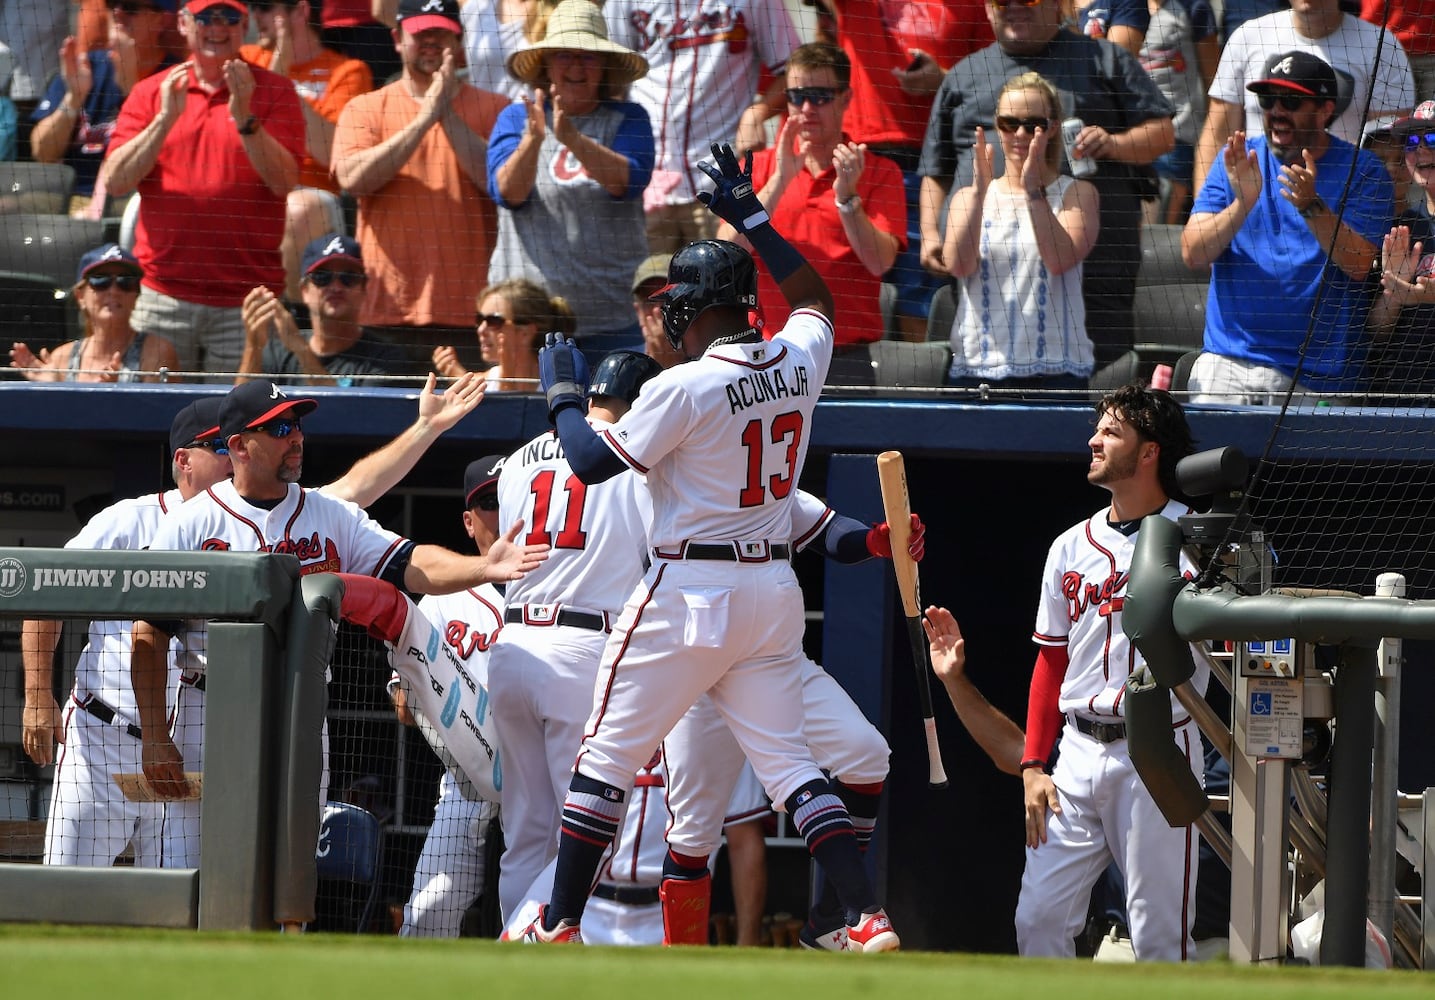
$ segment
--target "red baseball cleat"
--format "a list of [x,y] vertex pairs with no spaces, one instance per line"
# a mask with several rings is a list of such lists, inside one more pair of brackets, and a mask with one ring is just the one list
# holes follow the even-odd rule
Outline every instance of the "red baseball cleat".
[[524,943],[557,944],[583,944],[579,925],[563,919],[552,931],[544,930],[544,917],[547,907],[544,903],[539,909],[538,915],[523,931],[516,939]]
[[900,941],[891,924],[885,910],[880,909],[872,913],[864,913],[859,923],[848,927],[848,942],[850,950],[856,952],[871,952],[894,951],[900,949]]

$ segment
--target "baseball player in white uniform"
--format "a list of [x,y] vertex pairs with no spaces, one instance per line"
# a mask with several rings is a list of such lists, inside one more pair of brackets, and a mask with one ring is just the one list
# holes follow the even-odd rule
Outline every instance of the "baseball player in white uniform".
[[[273,382],[256,380],[233,387],[221,404],[219,433],[230,453],[234,479],[213,485],[164,522],[151,545],[157,549],[291,553],[299,559],[302,573],[355,571],[396,581],[417,593],[450,593],[483,583],[513,580],[540,563],[547,546],[514,545],[512,538],[521,527],[495,543],[486,556],[463,556],[434,545],[417,545],[380,526],[354,504],[297,486],[302,470],[304,438],[301,418],[318,407],[316,400],[287,398]],[[202,706],[188,696],[202,687],[206,660],[204,623],[136,622],[133,628],[132,676],[144,739],[144,771],[151,787],[163,798],[178,799],[165,809],[164,866],[195,867],[199,860],[199,800],[189,798],[184,770],[203,770]],[[177,697],[173,737],[166,725],[164,650],[171,634],[179,633],[181,683]]]
[[[656,157],[652,177],[644,195],[651,251],[671,254],[690,240],[713,237],[717,221],[697,199],[698,175],[696,163],[708,157],[711,143],[736,140],[739,151],[765,146],[764,121],[784,111],[785,68],[789,55],[802,43],[787,7],[781,0],[610,0],[602,5],[610,39],[644,55],[650,71],[631,86],[631,98],[646,110],[653,125]],[[763,68],[773,79],[766,92],[754,101]]]
[[[405,907],[400,937],[459,937],[465,913],[488,887],[485,883],[486,844],[492,821],[498,817],[497,793],[502,785],[501,759],[495,743],[493,756],[479,758],[480,774],[491,776],[494,794],[485,799],[448,749],[456,725],[463,725],[464,683],[448,677],[438,717],[448,737],[442,736],[426,711],[418,707],[423,691],[436,695],[434,679],[396,674],[389,687],[402,720],[407,712],[445,762],[433,819],[415,868],[412,892]],[[427,595],[417,605],[418,611],[439,634],[447,649],[466,667],[471,680],[482,690],[487,686],[487,656],[502,627],[503,592],[498,585],[488,584],[449,595]],[[506,457],[494,454],[468,464],[464,478],[464,529],[482,555],[498,536],[497,480]],[[490,702],[481,698],[471,711],[475,726],[488,722]],[[428,649],[429,642],[406,644],[405,649]],[[430,675],[437,658],[429,658]]]
[[[47,862],[108,866],[131,842],[136,865],[157,866],[162,805],[126,801],[109,776],[140,771],[139,726],[129,667],[131,622],[92,622],[88,644],[77,663],[75,684],[63,718],[52,694],[52,661],[60,630],[58,622],[38,620],[25,623],[22,642],[26,676],[26,699],[23,743],[28,754],[42,767],[53,761],[56,740],[65,746],[56,770],[47,835]],[[177,413],[170,430],[171,472],[176,485],[174,490],[119,502],[94,517],[66,548],[148,549],[161,520],[188,499],[232,474],[226,445],[218,437],[220,396],[196,399]],[[356,463],[342,478],[321,488],[324,493],[363,504],[370,503],[406,474],[431,443],[483,400],[483,382],[472,376],[457,381],[441,396],[435,395],[432,375],[420,396],[418,420],[392,442]]]
[[[1170,828],[1129,760],[1123,715],[1126,679],[1142,662],[1121,627],[1121,608],[1140,519],[1152,514],[1174,519],[1190,509],[1175,499],[1175,464],[1192,450],[1192,438],[1180,405],[1166,392],[1128,384],[1097,403],[1098,424],[1091,438],[1088,481],[1111,492],[1111,505],[1058,536],[1048,553],[1034,635],[1039,651],[1032,680],[1022,772],[1025,789],[1027,854],[1016,915],[1017,942],[1021,955],[1073,956],[1075,937],[1085,923],[1091,888],[1113,859],[1127,880],[1129,925],[1134,951],[1141,960],[1184,960],[1195,956],[1192,936],[1198,839],[1194,827]],[[1177,745],[1185,750],[1195,776],[1203,775],[1202,750],[1197,727],[1173,696],[1172,725]],[[1061,753],[1050,776],[1046,772],[1059,729]],[[1202,666],[1191,680],[1203,692],[1208,674]],[[1053,784],[1059,808],[1049,806]]]
[[[600,434],[582,418],[587,369],[578,348],[558,334],[540,355],[540,378],[569,464],[583,483],[598,483],[630,468],[646,476],[654,507],[649,538],[654,564],[629,599],[604,651],[597,695],[565,802],[553,896],[522,937],[539,942],[581,942],[579,924],[600,859],[618,831],[637,769],[699,696],[706,691],[736,736],[772,800],[788,810],[799,833],[840,889],[853,950],[892,950],[900,944],[866,874],[848,811],[812,758],[801,725],[802,594],[788,559],[793,497],[806,453],[809,423],[832,354],[831,295],[813,268],[775,231],[730,147],[714,147],[718,168],[705,167],[717,189],[700,197],[715,213],[748,236],[794,309],[787,327],[768,342],[751,325],[748,313],[756,307],[755,264],[744,249],[722,241],[698,241],[675,254],[661,297],[669,340],[693,360],[658,374],[623,418]],[[688,867],[668,851],[664,879],[701,879],[708,869]]]
[[[520,520],[530,525],[525,540],[552,545],[549,558],[537,569],[506,589],[505,626],[490,656],[489,676],[507,768],[502,818],[505,848],[500,864],[500,907],[506,919],[523,899],[523,893],[556,854],[560,812],[584,726],[591,713],[600,657],[618,614],[642,576],[647,560],[647,526],[652,509],[642,480],[631,471],[590,487],[574,476],[557,435],[546,431],[514,452],[505,463],[498,483],[500,531]],[[661,368],[650,358],[636,352],[615,352],[601,362],[589,399],[589,420],[607,423],[618,419],[608,400],[625,407]]]

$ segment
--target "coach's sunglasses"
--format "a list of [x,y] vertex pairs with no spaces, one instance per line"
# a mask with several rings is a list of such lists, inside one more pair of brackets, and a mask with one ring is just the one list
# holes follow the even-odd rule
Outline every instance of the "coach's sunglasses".
[[791,106],[799,108],[805,103],[809,103],[814,107],[822,107],[832,102],[839,92],[839,88],[816,86],[787,88],[785,92],[786,99]]
[[233,27],[239,25],[244,16],[241,10],[225,5],[210,8],[197,13],[190,12],[190,16],[197,24],[207,27],[218,24]]
[[212,451],[217,455],[228,455],[227,439],[221,436],[210,439],[197,439],[192,441],[184,447],[189,448],[201,448]]
[[1289,95],[1260,94],[1256,98],[1261,109],[1268,111],[1272,109],[1278,104],[1285,111],[1297,111],[1310,98],[1305,96]]
[[89,275],[84,279],[89,288],[98,291],[105,291],[113,285],[123,292],[134,292],[139,289],[141,280],[138,276],[129,274],[123,275],[103,274]]
[[271,421],[257,426],[246,428],[247,433],[264,433],[272,438],[281,439],[289,437],[292,433],[302,430],[301,419],[297,417],[293,417]]
[[1037,116],[1029,117],[997,116],[995,122],[999,131],[1013,135],[1023,128],[1031,135],[1035,135],[1036,129],[1050,130],[1050,118]]
[[366,274],[360,272],[317,270],[307,274],[306,279],[316,287],[322,289],[327,287],[336,280],[344,287],[351,289],[365,285],[367,278]]
[[1428,148],[1435,148],[1435,133],[1418,133],[1405,136],[1404,141],[1404,146],[1407,151],[1413,151],[1419,148],[1422,144]]

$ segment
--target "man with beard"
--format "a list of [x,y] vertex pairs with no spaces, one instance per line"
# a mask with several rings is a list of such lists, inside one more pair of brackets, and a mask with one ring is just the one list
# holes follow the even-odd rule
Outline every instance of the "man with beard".
[[[1176,463],[1194,447],[1184,413],[1169,393],[1132,384],[1107,395],[1096,406],[1098,422],[1089,442],[1088,482],[1111,492],[1111,505],[1064,532],[1053,542],[1047,557],[1033,638],[1039,649],[1031,684],[1021,772],[1024,786],[1027,855],[1016,914],[1017,947],[1023,956],[1072,957],[1075,937],[1085,923],[1090,892],[1098,877],[1113,860],[1125,878],[1131,941],[1137,960],[1182,961],[1196,957],[1191,934],[1195,900],[1197,836],[1193,826],[1171,828],[1133,768],[1125,736],[1125,681],[1143,662],[1121,627],[1121,611],[1140,522],[1150,514],[1175,519],[1191,509],[1174,499]],[[1173,697],[1171,701],[1173,738],[1197,776],[1202,775],[1202,746],[1195,722]],[[1191,682],[1202,693],[1209,675],[1201,666]],[[1061,737],[1061,758],[1047,774],[1057,735]]]
[[1371,300],[1370,272],[1380,240],[1394,215],[1392,182],[1380,159],[1327,132],[1336,114],[1337,78],[1330,64],[1308,52],[1290,51],[1270,58],[1263,77],[1246,85],[1259,98],[1264,135],[1248,139],[1243,130],[1234,132],[1196,199],[1182,238],[1182,256],[1188,267],[1212,266],[1203,351],[1192,368],[1189,384],[1194,401],[1258,405],[1280,403],[1288,390],[1339,393],[1358,390],[1363,365],[1361,335]]
[[369,336],[358,322],[367,277],[359,243],[339,233],[328,233],[310,242],[302,251],[300,295],[310,317],[311,330],[303,334],[284,303],[269,288],[257,287],[245,298],[243,312],[246,329],[246,347],[235,383],[246,382],[258,372],[312,385],[351,385],[361,376],[400,374],[405,364],[400,349]]
[[409,348],[414,365],[425,371],[435,346],[472,342],[475,299],[484,284],[497,234],[496,208],[487,193],[487,140],[508,99],[467,85],[457,74],[462,53],[458,3],[454,0],[399,0],[394,41],[404,69],[393,83],[349,101],[340,115],[332,149],[332,171],[341,188],[358,199],[359,210],[355,236],[366,249],[368,280],[361,321],[368,327]]

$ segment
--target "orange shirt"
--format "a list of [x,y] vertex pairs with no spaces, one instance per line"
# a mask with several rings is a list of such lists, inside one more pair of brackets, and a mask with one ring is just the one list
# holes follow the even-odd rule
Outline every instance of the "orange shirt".
[[[356,237],[362,246],[369,279],[361,321],[367,325],[443,325],[472,327],[477,293],[484,287],[497,230],[496,210],[490,198],[463,170],[441,125],[434,125],[425,133],[415,152],[380,191],[360,197]],[[408,80],[402,79],[350,101],[340,117],[333,147],[334,163],[383,143],[417,115],[421,104],[410,94]],[[464,85],[455,99],[459,116],[475,133],[487,138],[508,100],[503,96]]]
[[[313,59],[305,63],[291,66],[287,77],[295,83],[296,90],[311,108],[328,122],[336,124],[345,105],[353,98],[373,89],[371,69],[362,61],[346,57],[326,47]],[[300,164],[299,185],[337,192],[338,188],[327,167],[320,163],[306,152]],[[257,45],[243,45],[240,54],[246,61],[268,69],[273,57],[273,51]]]

